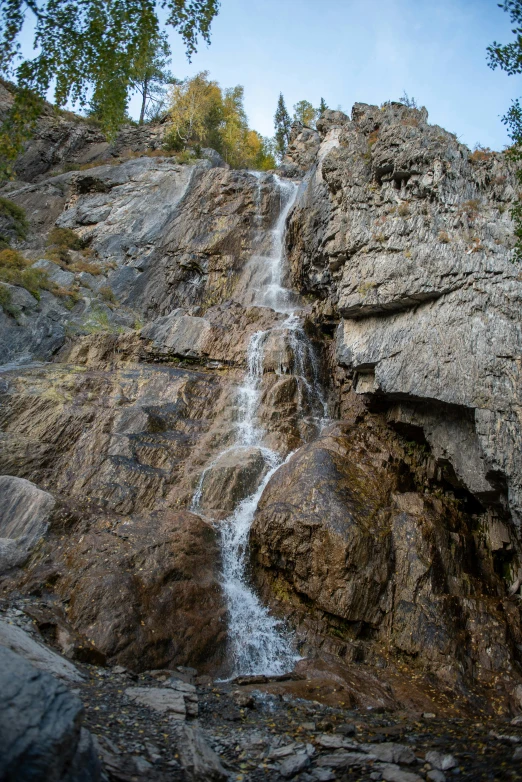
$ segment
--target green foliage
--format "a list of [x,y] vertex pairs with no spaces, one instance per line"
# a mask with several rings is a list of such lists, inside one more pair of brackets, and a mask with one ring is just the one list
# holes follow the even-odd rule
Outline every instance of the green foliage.
[[302,100],[293,106],[294,110],[293,121],[299,123],[304,126],[310,127],[314,127],[317,115],[317,111],[308,100]]
[[17,251],[9,249],[0,250],[0,281],[14,285],[23,287],[27,290],[38,300],[40,299],[40,293],[42,289],[50,290],[53,286],[46,273],[41,269],[28,268],[30,262],[26,260],[22,254]]
[[146,119],[157,119],[167,112],[166,99],[167,85],[178,83],[169,70],[170,61],[170,48],[165,34],[159,34],[150,39],[144,46],[141,52],[137,54],[130,76],[130,87],[141,95],[141,106],[139,124],[143,124]]
[[23,287],[39,301],[42,290],[46,290],[64,299],[66,305],[74,306],[79,297],[76,291],[63,288],[51,281],[46,271],[31,267],[31,263],[20,252],[10,249],[2,249],[0,253],[0,282],[5,282],[15,286]]
[[413,97],[409,97],[404,89],[403,94],[399,99],[399,102],[409,108],[417,109],[418,105],[416,99]]
[[27,234],[28,224],[24,209],[6,198],[0,197],[0,220],[3,225],[4,234],[0,233],[0,248],[10,246],[9,232],[13,234],[19,239],[25,239]]
[[165,140],[166,149],[180,153],[176,157],[182,163],[183,151],[187,152],[187,148],[192,148],[196,154],[204,147],[210,147],[218,151],[233,168],[252,168],[264,170],[276,167],[271,142],[249,128],[244,106],[244,89],[240,85],[222,90],[216,81],[210,80],[208,72],[205,71],[172,87],[170,99],[170,116],[172,123],[172,129]]
[[102,298],[105,302],[110,303],[116,305],[117,303],[113,290],[108,286],[104,286],[99,289],[99,293]]
[[316,110],[316,113],[317,119],[323,115],[325,111],[329,108],[325,101],[323,97],[321,97],[319,106]]
[[[138,67],[153,42],[161,37],[160,14],[165,25],[176,29],[181,36],[189,59],[196,52],[199,35],[209,44],[211,24],[219,9],[219,0],[83,0],[79,3],[75,0],[4,0],[0,6],[0,70],[18,83],[15,102],[0,131],[0,154],[4,161],[4,174],[11,173],[9,164],[20,152],[23,142],[32,132],[43,105],[43,98],[52,86],[56,107],[63,107],[69,102],[86,107],[91,96],[104,130],[110,135],[115,134],[125,113],[128,96]],[[34,26],[34,49],[38,52],[33,59],[20,59],[20,42],[26,27]]]
[[[509,13],[513,27],[512,32],[516,39],[505,46],[495,42],[487,48],[489,65],[492,69],[499,67],[510,75],[516,75],[522,73],[522,0],[506,0],[498,6]],[[517,166],[517,180],[522,186],[522,170],[520,165],[522,160],[522,109],[519,99],[515,99],[503,119],[513,143],[507,153],[509,157]],[[522,262],[522,202],[519,198],[511,210],[511,216],[515,225],[515,235],[517,239],[513,261]]]
[[50,232],[47,239],[47,246],[63,249],[77,250],[78,251],[84,249],[86,245],[84,240],[75,233],[72,229],[55,227]]
[[84,324],[83,327],[86,332],[90,334],[105,333],[117,333],[121,332],[121,327],[117,326],[111,322],[108,313],[104,310],[100,308],[93,309],[88,319]]
[[280,93],[276,110],[274,117],[275,137],[275,144],[278,157],[281,158],[285,155],[288,144],[289,143],[291,127],[291,119],[286,107],[283,95]]
[[0,284],[0,306],[4,311],[7,314],[13,317],[13,318],[17,318],[20,313],[19,309],[14,305],[12,303],[12,299],[10,290],[4,285]]

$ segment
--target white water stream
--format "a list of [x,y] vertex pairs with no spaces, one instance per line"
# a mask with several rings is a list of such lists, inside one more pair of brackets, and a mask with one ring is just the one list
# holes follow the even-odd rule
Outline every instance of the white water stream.
[[222,559],[222,584],[228,607],[229,653],[232,663],[232,676],[254,674],[277,675],[291,670],[299,658],[293,646],[291,634],[281,621],[272,616],[252,588],[248,574],[249,553],[248,549],[250,529],[259,500],[268,482],[284,461],[280,455],[262,445],[265,433],[257,417],[261,396],[261,386],[264,370],[264,348],[267,338],[276,331],[286,332],[292,358],[289,365],[282,360],[277,373],[296,375],[299,391],[299,408],[312,410],[315,425],[319,428],[326,415],[326,407],[319,381],[318,365],[312,346],[306,336],[297,313],[296,294],[282,286],[284,258],[284,235],[286,220],[295,200],[297,184],[274,177],[280,201],[280,211],[274,227],[267,231],[262,231],[261,202],[261,176],[257,174],[258,188],[256,224],[261,242],[266,248],[265,253],[253,256],[251,263],[254,267],[250,282],[252,303],[289,315],[286,319],[267,331],[256,332],[250,339],[247,355],[247,372],[237,394],[237,423],[235,443],[224,451],[203,471],[190,508],[198,513],[204,478],[224,453],[254,446],[259,449],[266,463],[267,471],[254,493],[241,501],[230,516],[219,523]]

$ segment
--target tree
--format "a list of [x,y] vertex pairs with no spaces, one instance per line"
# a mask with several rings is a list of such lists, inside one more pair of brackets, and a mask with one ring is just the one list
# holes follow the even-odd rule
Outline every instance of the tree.
[[275,133],[275,137],[277,153],[280,157],[283,157],[289,142],[291,127],[291,120],[285,104],[283,95],[280,93],[274,118]]
[[[43,104],[43,99],[52,85],[56,107],[64,107],[69,101],[84,108],[92,97],[98,108],[103,128],[110,136],[115,133],[124,114],[137,60],[147,48],[148,43],[161,36],[159,13],[165,26],[175,28],[181,35],[188,59],[196,52],[199,36],[209,44],[211,23],[219,9],[219,0],[79,0],[3,0],[0,9],[0,70],[9,78],[14,79],[18,87],[13,107],[0,133],[0,156],[14,158],[19,151],[24,139],[30,135]],[[34,48],[38,51],[34,59],[20,59],[20,40],[25,27],[34,24]]]
[[172,129],[167,140],[168,145],[175,150],[208,146],[218,151],[233,168],[252,168],[266,170],[276,167],[271,143],[254,130],[249,129],[244,104],[244,88],[240,85],[222,90],[217,82],[210,80],[208,72],[206,71],[173,86],[170,96],[170,116],[172,123]]
[[302,100],[294,105],[294,114],[293,118],[294,122],[297,122],[304,126],[313,127],[315,123],[317,112],[309,101],[305,100]]
[[319,106],[316,110],[316,114],[317,118],[318,118],[323,115],[325,111],[329,108],[325,101],[323,97],[321,97]]
[[417,100],[413,97],[409,97],[405,90],[404,90],[402,95],[399,100],[399,102],[409,108],[417,109],[418,107]]
[[173,86],[171,91],[169,112],[173,127],[171,143],[175,149],[177,139],[179,148],[184,148],[188,145],[201,145],[207,143],[217,131],[223,118],[223,104],[221,91],[217,82],[209,80],[208,71],[203,71],[193,77]]
[[[522,0],[507,0],[499,6],[510,14],[511,22],[515,27],[511,30],[515,36],[515,40],[505,46],[495,42],[488,47],[488,64],[493,69],[499,67],[510,75],[522,74]],[[518,181],[522,186],[522,170],[520,166],[522,159],[522,108],[520,104],[520,99],[515,99],[502,120],[508,128],[508,132],[513,144],[507,153],[517,166],[516,174]],[[515,260],[522,263],[522,201],[519,199],[512,208],[511,215],[514,221],[517,240],[515,251]]]
[[170,64],[170,48],[165,34],[160,34],[144,44],[143,50],[137,53],[130,75],[130,88],[142,95],[139,124],[143,124],[146,116],[154,111],[158,106],[165,103],[166,85],[177,83],[168,68]]

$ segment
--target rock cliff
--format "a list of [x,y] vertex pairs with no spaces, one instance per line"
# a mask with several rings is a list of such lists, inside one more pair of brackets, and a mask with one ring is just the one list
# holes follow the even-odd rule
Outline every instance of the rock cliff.
[[[428,123],[426,112],[391,103],[380,108],[356,103],[351,120],[341,112],[325,112],[316,131],[296,128],[279,176],[227,169],[214,154],[187,165],[161,152],[155,135],[135,142],[133,159],[122,159],[123,139],[111,163],[55,174],[51,171],[51,135],[62,150],[80,136],[91,161],[109,154],[93,129],[77,123],[74,131],[46,118],[19,165],[19,179],[3,187],[2,195],[25,209],[30,231],[16,246],[54,282],[37,299],[20,286],[10,286],[17,309],[0,312],[1,345],[0,473],[27,483],[26,504],[43,495],[56,505],[23,557],[8,562],[1,577],[5,593],[36,595],[64,613],[60,621],[110,661],[138,670],[191,665],[210,675],[230,674],[230,596],[222,575],[228,566],[222,540],[231,518],[253,520],[248,553],[238,543],[239,559],[266,604],[294,630],[298,651],[309,663],[332,672],[340,664],[354,702],[365,706],[370,675],[390,708],[413,704],[407,686],[417,676],[419,699],[435,689],[443,699],[458,693],[464,710],[481,700],[512,714],[520,707],[522,633],[520,623],[520,523],[522,519],[520,270],[511,260],[514,243],[510,207],[517,196],[513,172],[502,153],[472,153],[451,134]],[[52,256],[56,228],[78,238],[78,248]],[[275,252],[286,225],[283,254]]]

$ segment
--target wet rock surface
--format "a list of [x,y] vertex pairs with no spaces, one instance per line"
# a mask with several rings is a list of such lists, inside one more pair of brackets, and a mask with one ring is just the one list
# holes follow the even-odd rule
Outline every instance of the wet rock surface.
[[385,669],[390,650],[415,657],[417,663],[438,676],[440,685],[465,692],[472,680],[503,694],[510,703],[515,682],[511,678],[518,666],[517,644],[521,643],[518,606],[506,596],[491,551],[481,543],[482,535],[472,533],[476,522],[446,499],[415,484],[423,478],[415,451],[410,455],[401,440],[388,431],[385,423],[375,416],[364,431],[358,425],[331,425],[319,438],[299,450],[270,480],[259,503],[251,534],[252,555],[259,583],[265,596],[297,626],[303,649],[323,648],[351,661],[378,661]]

